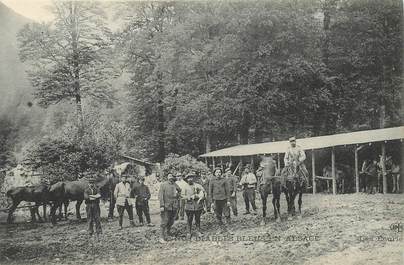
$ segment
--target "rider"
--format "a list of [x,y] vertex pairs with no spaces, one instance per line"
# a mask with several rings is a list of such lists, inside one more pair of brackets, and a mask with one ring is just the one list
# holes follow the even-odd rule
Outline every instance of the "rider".
[[308,183],[308,178],[307,180],[308,172],[304,163],[306,156],[304,151],[300,146],[296,145],[296,138],[292,136],[289,140],[290,144],[285,154],[284,161],[285,167],[290,167],[291,165],[293,169],[297,171],[294,172],[302,172],[303,177],[306,183]]

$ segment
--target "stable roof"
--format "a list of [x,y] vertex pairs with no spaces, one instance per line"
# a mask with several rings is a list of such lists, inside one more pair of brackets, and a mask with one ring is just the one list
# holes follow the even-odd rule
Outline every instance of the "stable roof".
[[[404,137],[404,126],[399,127],[390,128],[353,132],[322,136],[297,139],[297,145],[301,146],[305,150],[317,149],[337,146],[367,143],[403,139]],[[254,144],[240,145],[222,149],[207,153],[200,156],[201,157],[212,157],[235,156],[248,156],[262,154],[281,153],[285,153],[285,152],[289,146],[289,141],[278,141],[276,142],[271,142]]]

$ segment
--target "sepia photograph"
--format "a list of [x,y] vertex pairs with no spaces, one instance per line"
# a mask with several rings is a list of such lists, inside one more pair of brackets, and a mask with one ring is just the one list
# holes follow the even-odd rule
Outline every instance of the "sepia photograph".
[[404,178],[404,56],[404,0],[37,0],[0,0],[0,265],[41,264],[64,265],[70,264],[231,265],[404,265]]

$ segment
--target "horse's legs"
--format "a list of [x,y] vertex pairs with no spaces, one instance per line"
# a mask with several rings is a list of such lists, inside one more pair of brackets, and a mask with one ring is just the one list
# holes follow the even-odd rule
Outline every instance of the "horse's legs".
[[303,193],[301,189],[299,192],[298,202],[299,216],[301,219],[301,212],[302,198],[302,193]]
[[395,193],[396,189],[396,175],[393,174],[392,176],[392,180],[393,184],[392,182],[393,186],[392,189],[392,193]]
[[8,210],[8,214],[7,223],[10,224],[12,223],[13,217],[12,217],[14,212],[18,206],[21,201],[13,201],[12,205]]
[[67,212],[69,203],[69,200],[67,200],[63,202],[64,208],[64,219],[67,220],[68,220],[68,216]]
[[46,203],[43,203],[43,218],[45,222],[47,221],[46,208]]
[[62,202],[58,201],[56,201],[51,204],[50,215],[51,222],[54,226],[56,223],[56,211],[60,206]]
[[275,186],[272,192],[273,193],[273,197],[272,202],[274,209],[275,220],[278,222],[280,221],[280,195],[281,191],[280,189],[280,185],[276,184],[273,184],[277,186]]
[[43,222],[43,220],[39,213],[39,209],[40,203],[36,203],[34,207],[34,218],[36,214],[38,216],[38,220],[39,222]]
[[[268,194],[265,190],[261,190],[260,193],[262,201],[262,206],[263,218],[267,217],[266,216],[267,202]],[[261,188],[264,189],[264,187]]]
[[76,216],[78,220],[81,220],[80,209],[80,205],[81,207],[82,200],[78,200],[76,203]]

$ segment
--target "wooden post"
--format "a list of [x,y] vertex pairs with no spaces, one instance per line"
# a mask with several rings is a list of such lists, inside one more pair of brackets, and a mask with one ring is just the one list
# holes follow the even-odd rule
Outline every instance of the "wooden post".
[[250,160],[251,166],[251,171],[254,172],[254,156],[251,156]]
[[317,194],[316,193],[316,181],[315,177],[316,179],[315,166],[315,153],[314,149],[311,150],[312,156],[312,179],[313,191],[313,195]]
[[332,158],[331,156],[332,162],[332,183],[333,193],[335,196],[337,192],[336,187],[336,178],[335,161],[335,150],[333,146],[332,149]]
[[223,160],[221,156],[220,158],[221,165],[222,171],[223,173],[224,171],[225,170],[223,164]]
[[357,146],[359,145],[356,145],[355,150],[355,177],[356,189],[356,193],[359,193],[359,176],[358,159],[358,148]]
[[240,178],[242,174],[242,172],[243,168],[242,170],[243,165],[242,161],[242,157],[240,155],[240,161],[239,174]]
[[229,166],[231,169],[232,165],[232,158],[233,157],[229,156]]
[[212,170],[216,169],[215,168],[215,157],[212,157]]
[[[382,145],[382,157],[380,162],[381,162],[382,173],[383,183],[383,194],[386,194],[387,192],[387,180],[386,167],[385,163],[386,159],[386,149],[385,142],[383,142]],[[380,185],[378,182],[378,186]]]
[[206,156],[205,159],[205,164],[208,168],[209,166],[208,165],[208,161]]
[[277,153],[277,161],[279,171],[281,166],[280,165],[280,155],[281,154]]

